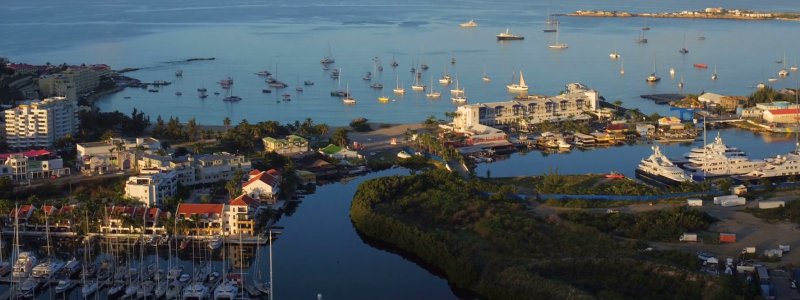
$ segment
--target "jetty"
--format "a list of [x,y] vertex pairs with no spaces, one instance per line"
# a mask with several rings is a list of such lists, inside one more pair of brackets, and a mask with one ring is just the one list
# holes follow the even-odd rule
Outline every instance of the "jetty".
[[647,95],[641,95],[640,97],[644,99],[654,100],[656,104],[668,104],[673,101],[678,101],[684,98],[685,96],[686,95],[678,94],[651,94]]

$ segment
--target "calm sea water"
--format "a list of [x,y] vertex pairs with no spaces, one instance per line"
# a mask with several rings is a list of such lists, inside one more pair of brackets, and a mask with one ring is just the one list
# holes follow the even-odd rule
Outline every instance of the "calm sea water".
[[[221,124],[223,119],[256,121],[275,120],[286,122],[308,118],[341,126],[358,116],[381,122],[417,122],[455,109],[449,99],[431,100],[409,90],[413,79],[409,68],[423,62],[431,67],[422,77],[425,84],[440,77],[445,68],[459,79],[471,103],[508,100],[505,87],[514,71],[522,70],[533,93],[556,95],[567,82],[582,82],[600,91],[609,101],[617,100],[648,113],[670,114],[669,109],[639,98],[641,94],[678,92],[677,82],[683,76],[686,93],[704,91],[743,95],[751,93],[754,85],[774,75],[782,66],[774,62],[785,53],[788,64],[798,64],[800,44],[795,37],[800,24],[792,22],[746,22],[711,20],[561,18],[559,41],[570,44],[566,51],[552,51],[546,47],[556,36],[542,32],[547,13],[565,13],[580,9],[596,9],[640,11],[669,11],[717,6],[783,11],[796,10],[795,0],[758,2],[739,0],[727,1],[587,0],[563,2],[541,1],[311,1],[224,1],[201,0],[168,2],[151,0],[24,1],[5,0],[0,13],[0,54],[13,60],[37,63],[106,63],[117,69],[128,67],[144,68],[127,75],[147,81],[170,80],[175,82],[156,94],[133,88],[104,98],[96,103],[102,110],[130,112],[134,107],[154,116],[176,116],[184,121],[193,117],[203,124]],[[317,293],[334,298],[363,299],[454,299],[446,281],[397,255],[366,245],[357,235],[348,217],[349,203],[361,178],[346,184],[326,185],[305,199],[294,214],[282,218],[278,224],[287,227],[275,246],[275,277],[277,298],[313,299]],[[493,176],[536,175],[555,168],[564,173],[601,172],[616,170],[631,176],[637,162],[651,153],[647,144],[546,156],[536,152],[478,167],[481,176],[490,168]],[[783,153],[792,148],[792,137],[769,137],[727,129],[721,133],[729,145],[743,148],[756,159]],[[229,105],[211,92],[222,91],[216,82],[229,76],[235,78],[234,93],[245,100]],[[265,82],[252,73],[267,69],[291,87],[262,95]],[[328,44],[343,75],[340,82],[332,80],[318,62],[328,51]],[[373,91],[361,77],[373,68],[372,57],[379,57],[385,70],[373,79],[384,84],[384,91]],[[356,106],[345,106],[328,92],[347,87],[359,101]],[[507,28],[526,37],[525,41],[498,43],[493,36]],[[689,145],[661,146],[670,157],[688,152]],[[622,54],[626,76],[619,76],[620,62],[608,59],[609,52],[616,50]],[[664,79],[656,85],[646,85],[643,78],[655,69]],[[645,23],[653,29],[645,33],[649,43],[641,46],[634,42]],[[409,92],[401,97],[391,95],[391,89],[400,80]],[[793,87],[799,74],[794,73],[774,86]],[[300,94],[293,89],[307,79],[317,83]],[[481,26],[462,30],[457,24],[474,18]],[[192,57],[217,57],[214,61],[172,63]],[[196,97],[196,88],[207,87],[211,96],[203,101]],[[386,94],[397,100],[383,105],[376,98]],[[292,96],[292,102],[275,103],[286,92]],[[711,65],[709,70],[693,69],[694,62]],[[494,79],[490,84],[480,82],[484,71]],[[719,71],[719,81],[709,80],[715,65]],[[385,171],[367,177],[385,176],[399,171]],[[394,58],[400,65],[395,71],[388,65]],[[677,53],[685,42],[690,54]],[[183,78],[173,77],[176,69],[183,69]],[[677,70],[676,79],[667,75],[670,68]],[[449,90],[434,82],[435,90]]]

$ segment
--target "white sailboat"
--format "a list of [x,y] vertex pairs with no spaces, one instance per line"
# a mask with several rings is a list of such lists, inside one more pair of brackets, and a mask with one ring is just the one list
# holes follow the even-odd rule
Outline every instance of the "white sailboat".
[[711,76],[711,80],[713,81],[717,80],[718,76],[717,69],[716,65],[715,65],[713,74]]
[[657,72],[655,58],[654,59],[654,71],[646,78],[646,82],[650,83],[654,83],[660,81],[661,77],[657,76]]
[[[84,269],[82,273],[82,283],[81,294],[84,299],[93,294],[97,291],[98,287],[98,283],[93,280],[87,281],[86,274],[86,267],[88,263],[88,251],[84,251],[84,260],[83,267]],[[88,232],[88,215],[86,215],[86,232]]]
[[[412,90],[415,91],[424,91],[425,89],[425,85],[420,83],[419,80],[420,76],[415,76],[415,82],[411,87]],[[416,73],[419,74],[421,73]]]
[[328,51],[327,55],[323,57],[320,62],[321,64],[326,65],[331,64],[335,62],[335,60],[332,55],[331,50],[330,42],[328,42]]
[[455,88],[450,90],[451,95],[453,96],[457,96],[463,94],[464,92],[463,88],[461,88],[460,89],[458,77],[456,80],[456,86]]
[[447,65],[445,65],[445,68],[444,73],[441,79],[439,79],[439,83],[446,85],[452,83],[452,79],[450,75],[447,70]]
[[778,73],[779,76],[784,78],[789,76],[789,71],[787,70],[786,63],[785,52],[782,60],[783,66],[783,67]]
[[512,77],[512,83],[507,85],[507,89],[512,92],[524,92],[529,90],[528,86],[526,85],[522,71],[520,71],[519,74],[519,82],[514,84],[513,79],[513,74]]
[[[462,88],[460,93],[454,93],[451,95],[451,99],[453,102],[460,103],[465,103],[467,102],[467,98],[463,89]],[[458,85],[458,80],[456,82]]]
[[567,49],[568,47],[569,46],[565,43],[560,43],[559,40],[559,35],[560,31],[558,29],[559,25],[560,24],[556,23],[556,38],[555,43],[548,46],[549,48],[554,49]]
[[625,74],[624,65],[624,59],[621,58],[620,63],[620,72],[619,70],[620,75],[624,75]]
[[426,95],[427,98],[431,98],[432,99],[441,97],[441,93],[433,90],[433,80],[431,76],[431,82],[430,86],[429,91]]
[[486,70],[486,66],[484,66],[484,71],[482,79],[483,82],[491,82],[491,78],[487,75]]
[[351,104],[356,104],[356,99],[351,97],[350,93],[349,92],[349,82],[346,86],[346,95],[343,99],[343,103],[353,105]]
[[405,89],[402,86],[398,78],[397,80],[397,84],[393,91],[396,94],[403,94],[405,93]]

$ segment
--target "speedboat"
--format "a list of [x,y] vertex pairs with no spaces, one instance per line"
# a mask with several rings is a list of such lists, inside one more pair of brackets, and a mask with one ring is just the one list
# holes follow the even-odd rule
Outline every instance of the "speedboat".
[[209,295],[209,291],[207,287],[203,284],[199,282],[195,282],[184,287],[182,299],[185,300],[198,300],[207,299]]
[[59,294],[62,293],[66,292],[70,290],[76,286],[76,282],[75,282],[71,280],[60,280],[55,288],[55,292]]
[[237,285],[233,281],[229,280],[226,280],[219,285],[218,285],[214,291],[213,300],[232,300],[236,298],[238,291]]

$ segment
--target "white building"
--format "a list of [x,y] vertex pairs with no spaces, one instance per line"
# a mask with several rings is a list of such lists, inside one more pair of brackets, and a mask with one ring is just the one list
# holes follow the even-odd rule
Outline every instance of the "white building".
[[129,139],[112,138],[106,141],[79,143],[76,145],[77,153],[77,161],[82,163],[78,167],[82,173],[89,175],[92,174],[100,174],[122,170],[127,170],[137,168],[137,158],[136,152],[141,151],[146,154],[150,154],[162,148],[159,140],[148,137],[143,138]]
[[135,176],[130,176],[125,185],[125,195],[130,198],[137,199],[145,205],[150,207],[162,205],[164,199],[177,194],[177,180],[176,173],[172,170],[165,171],[155,170],[142,170],[142,174]]
[[249,174],[249,180],[242,185],[243,193],[256,200],[274,202],[280,190],[279,184],[280,186],[281,177],[280,172],[274,169],[271,169],[267,171],[261,171],[254,169]]
[[46,148],[51,147],[60,139],[77,132],[79,123],[76,113],[77,108],[76,101],[61,97],[55,97],[37,101],[35,100],[4,111],[5,122],[5,136],[9,147],[18,149],[36,147]]
[[76,100],[81,96],[85,95],[92,92],[98,87],[101,77],[110,75],[111,71],[110,66],[100,64],[99,65],[81,66],[72,66],[59,73],[44,76],[39,79],[39,86],[40,94],[51,96],[62,96],[72,100]]
[[0,177],[6,177],[18,182],[45,178],[65,176],[70,174],[70,169],[63,166],[63,161],[60,157],[56,156],[45,150],[31,150],[27,152],[0,154]]
[[215,183],[221,180],[227,181],[233,178],[237,171],[249,172],[251,168],[251,162],[242,155],[235,155],[224,152],[219,153],[198,155],[196,156],[190,155],[173,159],[169,163],[168,168],[176,170],[178,180],[182,185],[186,186]]
[[474,104],[459,106],[456,111],[456,116],[453,121],[454,129],[461,131],[469,131],[476,123],[489,126],[510,125],[515,123],[526,124],[536,124],[546,121],[560,121],[570,119],[588,119],[584,112],[596,113],[599,108],[600,96],[598,92],[579,83],[571,83],[566,86],[566,91],[560,95],[548,97],[544,96],[529,96],[525,99],[517,99],[510,101]]

